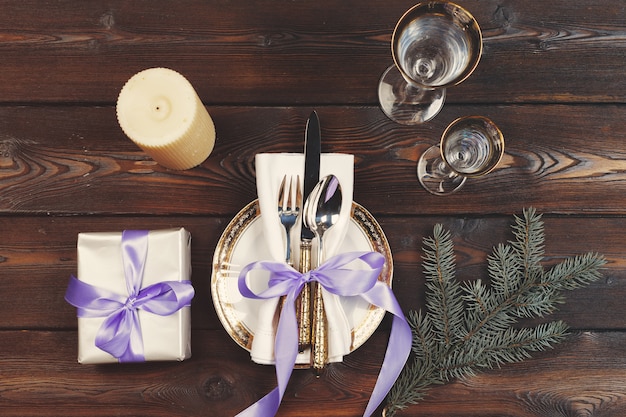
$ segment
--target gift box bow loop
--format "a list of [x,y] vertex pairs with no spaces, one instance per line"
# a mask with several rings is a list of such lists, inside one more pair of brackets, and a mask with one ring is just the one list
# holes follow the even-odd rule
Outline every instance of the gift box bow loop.
[[148,249],[148,231],[140,230],[127,230],[122,233],[122,242],[121,246],[125,279],[128,295],[124,295],[83,282],[72,276],[65,296],[66,301],[76,307],[78,317],[106,317],[97,333],[95,342],[96,346],[117,358],[120,362],[145,360],[143,353],[143,341],[138,313],[140,309],[153,314],[164,316],[171,315],[182,308],[190,305],[195,293],[190,281],[165,281],[156,283],[142,289],[143,276]]
[[[317,268],[305,273],[301,273],[283,262],[267,261],[259,261],[249,264],[240,272],[238,283],[240,293],[245,297],[255,299],[266,299],[275,297],[286,296],[277,327],[274,346],[277,381],[277,387],[258,401],[237,415],[238,417],[273,416],[277,412],[296,361],[298,340],[297,320],[295,310],[295,300],[306,282],[317,281],[327,291],[342,296],[360,296],[372,304],[382,308],[394,315],[389,342],[380,373],[363,416],[371,416],[384,399],[393,384],[397,378],[409,355],[412,341],[411,330],[391,289],[378,279],[385,262],[384,256],[377,252],[347,252],[332,257]],[[269,272],[268,288],[257,294],[248,285],[249,273],[258,269]]]

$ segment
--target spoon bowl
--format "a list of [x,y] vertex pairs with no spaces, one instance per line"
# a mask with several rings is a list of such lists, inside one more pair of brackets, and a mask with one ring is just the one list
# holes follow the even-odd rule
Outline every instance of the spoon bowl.
[[342,193],[341,186],[336,176],[332,175],[328,175],[321,179],[312,191],[303,208],[304,215],[303,220],[304,224],[315,234],[318,239],[318,256],[317,260],[318,266],[324,260],[323,239],[325,232],[338,222],[342,204]]

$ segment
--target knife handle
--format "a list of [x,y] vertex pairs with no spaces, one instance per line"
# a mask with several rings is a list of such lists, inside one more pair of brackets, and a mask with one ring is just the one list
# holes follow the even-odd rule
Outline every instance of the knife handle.
[[315,373],[319,376],[326,364],[328,356],[327,318],[324,310],[324,306],[322,294],[322,286],[317,282],[312,282],[313,286],[313,313],[312,336],[312,366]]
[[[311,346],[311,288],[311,283],[306,283],[296,300],[296,309],[298,321],[299,334],[298,345],[298,351],[301,353]],[[300,248],[300,259],[299,270],[302,274],[311,270],[311,255],[312,241],[305,239],[301,241]]]

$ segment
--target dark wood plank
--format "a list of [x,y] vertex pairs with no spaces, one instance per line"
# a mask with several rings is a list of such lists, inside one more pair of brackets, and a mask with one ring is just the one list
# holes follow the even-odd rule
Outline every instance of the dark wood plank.
[[[4,416],[110,416],[232,416],[254,402],[275,386],[274,367],[256,365],[250,362],[247,352],[237,347],[224,333],[217,331],[195,331],[193,335],[193,357],[181,363],[156,363],[113,365],[79,365],[75,360],[76,332],[4,331],[0,341],[3,382],[0,386],[0,413]],[[533,355],[533,359],[482,374],[464,381],[433,388],[425,400],[403,412],[398,416],[495,417],[551,417],[555,415],[579,415],[583,412],[593,415],[613,417],[623,416],[626,411],[623,355],[626,338],[623,333],[587,333],[574,333],[554,349]],[[355,417],[362,414],[373,386],[387,341],[386,334],[377,334],[362,347],[345,358],[344,363],[331,365],[318,380],[307,370],[294,371],[278,416],[301,416],[304,409],[308,416],[332,416]]]
[[[514,213],[529,205],[550,213],[601,213],[622,215],[626,213],[624,175],[626,159],[622,144],[626,136],[626,107],[610,105],[593,106],[528,105],[524,106],[447,106],[435,121],[418,127],[401,127],[388,120],[377,107],[325,107],[318,109],[322,123],[323,151],[355,154],[355,199],[375,213],[408,215],[468,213]],[[0,213],[54,213],[58,214],[115,213],[232,215],[256,197],[254,157],[258,152],[302,152],[304,127],[310,108],[209,108],[217,126],[218,138],[215,150],[201,166],[187,171],[169,171],[157,165],[124,136],[116,121],[112,107],[0,107]],[[431,195],[421,188],[416,177],[416,162],[424,150],[437,143],[446,125],[457,117],[469,114],[487,115],[500,126],[505,135],[506,153],[497,170],[483,178],[470,180],[462,191],[446,198]]]
[[[389,41],[396,21],[413,4],[398,0],[378,2],[324,0],[312,3],[264,1],[246,2],[185,0],[174,7],[166,1],[96,1],[40,3],[34,0],[2,1],[3,12],[0,21],[2,36],[3,77],[0,81],[0,102],[81,102],[114,103],[121,87],[132,75],[142,69],[155,66],[172,67],[187,76],[207,104],[321,104],[338,103],[375,104],[378,79],[386,67],[392,63]],[[449,102],[624,102],[626,87],[622,69],[626,63],[626,39],[621,4],[613,0],[596,1],[583,7],[566,0],[539,3],[533,0],[499,1],[458,0],[461,4],[474,13],[484,31],[486,52],[474,76],[458,87],[450,90]]]
[[[80,231],[120,231],[126,229],[155,229],[185,226],[192,234],[192,279],[196,292],[192,307],[192,323],[194,328],[220,329],[221,325],[215,313],[210,292],[211,263],[216,244],[229,219],[197,217],[18,217],[0,217],[3,243],[0,247],[0,277],[3,283],[3,301],[0,305],[0,316],[4,317],[1,328],[10,329],[52,329],[76,327],[75,309],[65,302],[63,298],[70,275],[76,273],[76,237]],[[559,310],[545,319],[561,319],[576,329],[626,329],[626,318],[621,312],[626,294],[626,262],[623,255],[623,231],[626,226],[626,218],[546,217],[546,268],[570,256],[592,252],[603,253],[609,262],[604,271],[603,279],[584,289],[566,293],[567,301]],[[487,218],[431,217],[383,218],[380,223],[388,238],[394,259],[394,291],[404,310],[424,308],[424,281],[421,264],[423,238],[432,235],[433,225],[440,223],[453,233],[457,258],[457,278],[463,280],[488,279],[486,258],[494,246],[512,239],[510,227],[514,218],[505,216]]]

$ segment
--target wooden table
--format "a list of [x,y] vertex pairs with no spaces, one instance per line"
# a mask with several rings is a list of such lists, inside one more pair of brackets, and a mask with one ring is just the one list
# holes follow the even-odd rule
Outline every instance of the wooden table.
[[[0,1],[0,103],[0,318],[0,414],[4,416],[233,416],[275,387],[274,367],[252,364],[248,353],[233,342],[216,317],[210,294],[211,258],[221,233],[236,212],[256,197],[254,155],[260,152],[302,152],[305,120],[313,108],[321,115],[323,151],[355,154],[354,199],[371,211],[384,229],[394,255],[394,290],[404,311],[423,308],[424,279],[421,266],[422,240],[440,222],[453,233],[460,281],[487,277],[485,261],[493,246],[511,239],[512,215],[532,206],[545,216],[547,263],[585,252],[601,252],[608,260],[602,279],[586,288],[568,293],[566,302],[550,319],[563,319],[573,328],[566,341],[523,362],[434,388],[425,400],[400,414],[408,416],[591,416],[626,416],[626,219],[626,11],[623,1],[458,0],[477,17],[484,34],[484,53],[476,72],[462,85],[449,89],[445,109],[432,121],[416,127],[401,126],[387,119],[377,105],[377,79],[392,61],[389,44],[395,21],[414,3],[407,1],[262,1],[36,1]],[[181,363],[105,365],[78,365],[76,310],[63,300],[69,277],[76,269],[76,239],[79,232],[167,227],[184,226],[193,234],[192,265],[196,296],[192,305],[193,357]],[[115,118],[115,101],[122,86],[136,71],[157,66],[173,68],[189,78],[214,120],[218,138],[213,154],[199,167],[181,172],[161,168],[124,136]],[[506,138],[506,155],[496,171],[486,177],[469,181],[461,192],[447,197],[432,196],[421,188],[416,177],[416,160],[454,118],[472,114],[488,116],[500,126]],[[366,344],[317,378],[307,370],[294,371],[279,416],[359,416],[363,412],[380,367],[390,326],[387,320]]]

